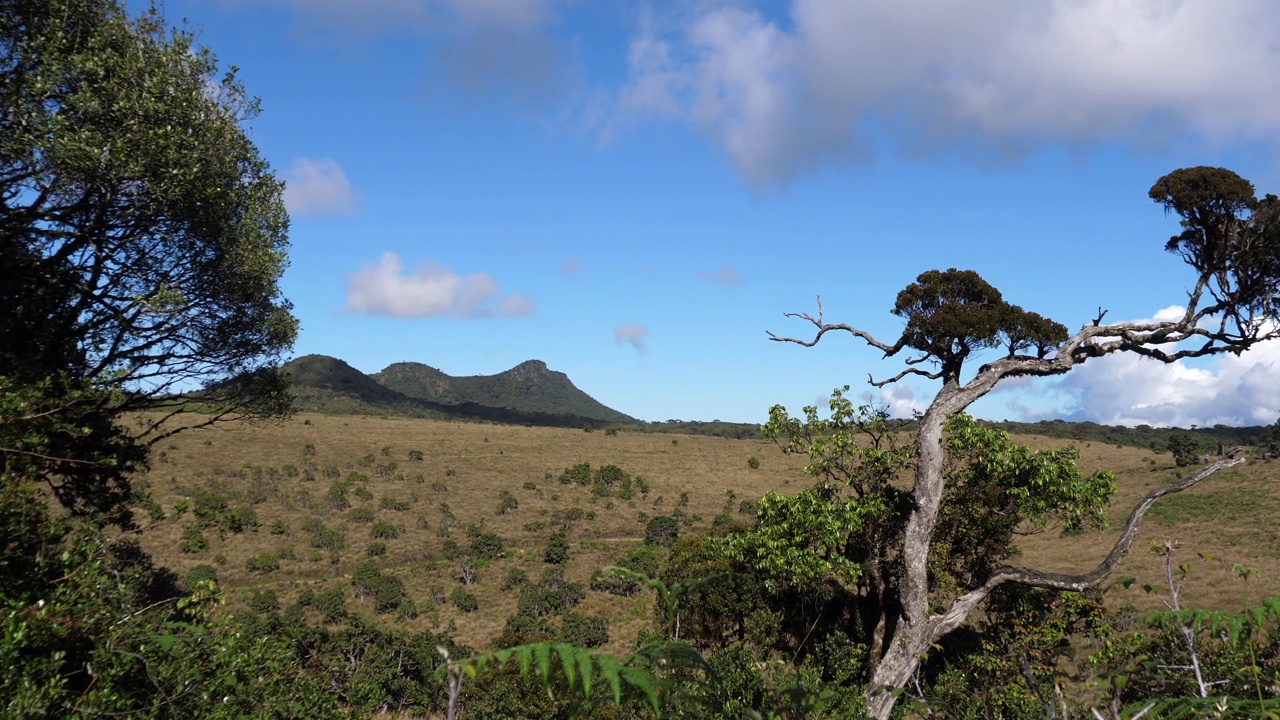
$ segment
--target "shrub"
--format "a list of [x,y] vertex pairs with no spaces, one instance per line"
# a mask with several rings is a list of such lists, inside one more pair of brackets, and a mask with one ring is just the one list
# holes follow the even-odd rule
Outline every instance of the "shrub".
[[383,577],[380,569],[376,563],[369,561],[360,565],[353,573],[351,582],[356,589],[356,598],[361,598],[375,594],[382,581]]
[[408,457],[411,461],[416,462],[422,462],[424,459],[424,453],[419,450],[410,450],[408,453]]
[[199,526],[194,525],[188,527],[183,533],[179,545],[180,551],[185,554],[192,554],[204,552],[208,550],[209,546],[208,540],[204,535]]
[[330,508],[334,510],[343,510],[350,507],[350,501],[348,496],[349,486],[347,482],[339,481],[331,484],[330,488],[326,494],[326,500]]
[[562,565],[568,562],[569,558],[569,544],[566,531],[561,530],[551,535],[544,552],[544,562],[549,564]]
[[389,496],[383,496],[379,502],[380,509],[398,511],[402,512],[410,509],[410,502],[398,500]]
[[486,533],[478,533],[471,538],[470,551],[473,556],[480,559],[492,561],[501,556],[505,548],[505,543],[500,536],[491,532]]
[[400,529],[389,522],[375,522],[371,529],[371,533],[372,537],[380,539],[394,539],[400,536]]
[[287,524],[280,520],[276,520],[271,526],[270,531],[272,535],[290,535],[290,530]]
[[619,433],[618,432],[617,428],[610,427],[605,430],[605,435],[610,437],[615,436]]
[[405,589],[402,581],[392,576],[383,576],[381,582],[374,593],[375,611],[380,614],[392,612],[400,608],[405,599]]
[[345,594],[341,588],[335,587],[326,590],[315,596],[314,607],[320,614],[324,622],[330,624],[341,622],[346,616]]
[[348,521],[352,523],[371,523],[375,518],[375,513],[372,508],[365,506],[352,509],[347,515]]
[[503,515],[510,511],[518,509],[519,504],[515,496],[508,491],[503,490],[500,495],[499,503],[495,513],[498,515]]
[[208,581],[217,582],[217,571],[212,565],[202,564],[191,568],[184,577],[182,581],[182,588],[189,592],[193,590],[199,582]]
[[580,603],[585,597],[585,588],[580,584],[566,581],[561,570],[557,568],[547,570],[537,584],[529,584],[524,587],[518,602],[518,611],[545,617],[545,616],[562,612]]
[[455,587],[450,596],[450,601],[456,608],[462,612],[467,613],[476,612],[479,608],[479,604],[477,596],[461,587]]
[[598,617],[592,617],[571,611],[564,615],[559,636],[560,642],[580,647],[593,648],[608,644],[609,638],[606,621]]
[[250,557],[246,562],[246,570],[251,573],[258,574],[267,574],[275,571],[279,569],[280,563],[278,555],[273,552],[266,552]]
[[248,605],[252,611],[260,613],[265,613],[277,611],[281,608],[277,594],[273,590],[267,589],[261,590],[255,590],[249,601]]
[[387,552],[387,544],[382,541],[374,541],[368,546],[366,552],[369,557],[378,557],[385,556]]
[[536,483],[532,481],[527,481],[522,485],[523,489],[532,491],[537,489]]
[[747,461],[747,464],[750,469],[758,469],[760,466],[760,461],[754,456],[750,456]]
[[501,586],[502,591],[509,591],[515,589],[520,589],[531,583],[524,570],[519,568],[512,568],[503,579]]
[[672,516],[656,516],[651,519],[646,526],[645,543],[661,547],[669,547],[678,539],[680,528],[679,522]]
[[558,481],[562,484],[569,484],[573,483],[581,485],[587,485],[591,483],[591,468],[589,463],[581,463],[566,469],[560,476]]

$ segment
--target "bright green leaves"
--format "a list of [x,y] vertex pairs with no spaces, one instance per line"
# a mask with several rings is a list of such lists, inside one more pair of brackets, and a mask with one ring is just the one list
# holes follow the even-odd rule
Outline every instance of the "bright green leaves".
[[[1100,525],[1105,522],[1103,514],[1116,487],[1114,474],[1102,470],[1086,477],[1078,469],[1079,451],[1070,446],[1051,450],[1034,451],[1025,446],[1009,443],[1007,433],[980,424],[967,415],[962,414],[951,417],[947,424],[947,445],[952,467],[949,473],[949,487],[965,487],[965,492],[974,491],[996,502],[1001,513],[1041,527],[1052,521],[1061,524],[1065,530],[1077,530],[1089,525]],[[989,489],[979,492],[979,485]]]
[[884,500],[877,496],[837,503],[820,497],[814,491],[804,490],[788,498],[769,492],[758,504],[758,522],[752,529],[725,537],[725,551],[731,557],[765,574],[768,582],[786,586],[807,587],[831,577],[848,585],[856,582],[861,575],[860,566],[843,555],[849,538],[868,522],[877,521],[885,512]]

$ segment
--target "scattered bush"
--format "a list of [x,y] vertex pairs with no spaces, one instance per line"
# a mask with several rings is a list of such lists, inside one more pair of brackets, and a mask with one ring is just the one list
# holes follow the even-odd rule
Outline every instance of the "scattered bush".
[[358,498],[365,501],[369,501],[373,499],[372,492],[366,487],[362,485],[356,485],[352,493]]
[[598,617],[592,617],[571,611],[564,614],[558,641],[580,647],[593,648],[608,644],[609,638],[606,621]]
[[394,539],[399,537],[400,533],[400,529],[396,526],[390,523],[381,521],[374,523],[371,529],[371,533],[372,537],[380,539]]
[[410,510],[410,502],[398,500],[389,496],[383,496],[379,502],[380,509],[397,511],[401,512]]
[[479,604],[477,596],[462,587],[455,587],[450,596],[450,602],[460,611],[466,613],[476,612],[479,608]]
[[512,568],[503,579],[501,586],[502,591],[509,591],[515,589],[521,589],[531,583],[524,570],[520,568]]
[[489,561],[499,558],[505,550],[504,540],[497,534],[490,532],[472,533],[470,547],[470,553],[476,558]]
[[273,590],[267,589],[261,589],[253,592],[248,604],[250,609],[255,612],[262,613],[267,613],[277,611],[281,608],[277,594]]
[[378,557],[385,556],[387,552],[387,544],[382,541],[374,541],[368,546],[366,552],[369,557]]
[[680,525],[677,519],[673,517],[660,515],[652,518],[646,527],[645,543],[651,545],[662,547],[669,547],[679,538]]
[[537,489],[536,483],[532,481],[526,481],[523,485],[523,489],[532,491]]
[[281,520],[277,520],[271,526],[270,531],[272,535],[284,535],[286,536],[290,534],[290,530],[287,524]]
[[750,469],[758,469],[760,466],[760,461],[754,456],[750,456],[747,461],[747,464]]
[[184,531],[180,540],[179,547],[180,551],[185,554],[192,554],[201,553],[207,551],[209,547],[208,541],[201,530],[199,526],[194,525],[189,527]]
[[189,592],[193,590],[199,582],[208,581],[217,582],[217,571],[212,565],[202,564],[194,567],[186,573],[182,581],[182,588]]
[[410,450],[408,453],[408,457],[410,461],[417,462],[422,462],[424,459],[424,453],[419,450]]
[[566,532],[564,530],[551,534],[544,552],[544,562],[550,564],[563,565],[569,561],[569,544]]
[[375,512],[371,507],[363,506],[349,510],[347,517],[348,521],[352,523],[360,523],[360,524],[373,522],[375,518]]
[[519,505],[518,501],[514,495],[508,491],[504,490],[501,492],[498,506],[496,510],[496,515],[504,515],[508,512],[518,509]]
[[266,552],[250,557],[246,562],[246,570],[251,573],[258,574],[267,574],[275,571],[279,569],[280,563],[278,555],[273,552]]
[[341,588],[335,587],[326,590],[315,596],[314,607],[320,614],[324,622],[330,624],[340,623],[346,616],[347,612],[345,602],[345,594]]

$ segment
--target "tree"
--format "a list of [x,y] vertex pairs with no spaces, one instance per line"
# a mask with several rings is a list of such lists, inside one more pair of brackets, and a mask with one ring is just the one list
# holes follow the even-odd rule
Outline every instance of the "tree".
[[[905,687],[931,647],[959,626],[994,590],[1008,583],[1047,589],[1078,591],[1095,587],[1106,579],[1128,551],[1144,513],[1159,497],[1189,488],[1215,472],[1245,462],[1233,454],[1182,479],[1153,490],[1132,511],[1112,551],[1089,573],[1069,575],[1001,565],[963,579],[954,593],[940,592],[930,571],[951,482],[947,469],[951,445],[943,434],[949,420],[1008,378],[1058,376],[1098,357],[1127,351],[1161,362],[1244,351],[1256,343],[1280,336],[1280,200],[1272,195],[1257,200],[1252,185],[1228,169],[1201,167],[1177,170],[1155,182],[1149,197],[1180,218],[1182,231],[1167,242],[1166,249],[1181,256],[1196,274],[1184,314],[1176,320],[1103,324],[1105,310],[1072,336],[1061,325],[1006,302],[999,292],[971,270],[927,271],[899,294],[893,312],[907,322],[901,337],[890,345],[851,325],[827,323],[819,300],[818,315],[786,313],[814,325],[817,333],[809,340],[769,334],[773,340],[813,347],[829,332],[844,330],[891,357],[909,349],[916,352],[899,375],[870,383],[878,388],[914,375],[943,383],[919,421],[914,444],[914,483],[897,555],[901,564],[897,618],[866,688],[867,705],[873,717],[888,718],[897,699],[896,689]],[[1006,346],[1006,355],[989,361],[967,376],[964,368],[981,350]]]
[[[286,264],[288,218],[282,200],[282,187],[241,127],[259,108],[231,72],[219,78],[216,57],[184,30],[169,30],[155,7],[133,18],[115,0],[50,0],[35,3],[0,1],[0,241],[0,378],[5,394],[23,393],[29,401],[15,416],[33,431],[18,430],[0,437],[0,472],[34,459],[45,461],[42,474],[62,502],[75,511],[110,511],[121,493],[87,494],[80,470],[101,465],[100,447],[132,439],[149,445],[179,430],[232,417],[270,417],[287,411],[289,398],[276,368],[295,338],[296,322],[277,285]],[[117,421],[127,413],[146,412],[141,430],[124,432]],[[74,427],[50,427],[50,418],[73,421]],[[119,465],[140,461],[136,450],[129,458],[117,453]]]

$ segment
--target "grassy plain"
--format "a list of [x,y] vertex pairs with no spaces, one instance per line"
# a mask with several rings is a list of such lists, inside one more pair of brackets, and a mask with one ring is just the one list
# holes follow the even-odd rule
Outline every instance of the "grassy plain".
[[[232,603],[246,600],[254,589],[271,589],[287,604],[304,589],[343,588],[351,611],[373,616],[373,599],[356,600],[350,576],[370,555],[375,526],[395,528],[397,537],[383,539],[387,553],[371,558],[403,582],[412,600],[426,611],[413,618],[383,617],[413,630],[455,629],[457,640],[484,649],[516,610],[517,592],[502,587],[504,576],[517,567],[535,580],[547,566],[542,559],[549,536],[569,517],[571,550],[565,578],[586,585],[597,568],[614,563],[643,540],[647,518],[679,511],[687,521],[684,533],[705,530],[720,512],[743,520],[739,505],[772,489],[785,493],[807,486],[802,457],[784,455],[772,442],[709,437],[494,425],[397,418],[301,415],[281,424],[213,428],[179,434],[155,450],[152,469],[138,480],[170,515],[141,533],[142,545],[181,576],[197,565],[213,565]],[[1252,598],[1280,593],[1280,462],[1255,461],[1241,469],[1216,474],[1193,490],[1161,500],[1150,513],[1134,550],[1118,572],[1150,584],[1162,581],[1158,559],[1146,551],[1151,542],[1172,539],[1182,542],[1179,560],[1193,565],[1183,601],[1202,608],[1239,609],[1245,599],[1233,562],[1257,569],[1249,590]],[[1171,455],[1093,443],[1081,443],[1083,470],[1114,470],[1120,487],[1111,514],[1112,528],[1069,538],[1050,532],[1023,538],[1021,565],[1061,571],[1089,569],[1109,550],[1131,505],[1151,488],[1185,472],[1174,468]],[[467,526],[480,525],[505,539],[505,555],[479,570],[477,582],[467,588],[479,598],[479,611],[463,614],[445,599],[459,583],[455,566],[444,557],[442,526],[453,522],[447,536],[465,547]],[[646,591],[628,598],[590,591],[578,611],[609,618],[610,650],[626,650],[652,613],[653,597]],[[193,509],[201,498],[222,498],[232,510],[250,508],[258,525],[239,532],[206,528],[207,549],[186,553],[181,549],[197,519],[190,510],[176,519],[171,510],[179,502]],[[649,491],[629,499],[593,497],[590,487],[558,481],[565,468],[584,462],[596,467],[612,464],[649,482]],[[346,537],[340,550],[313,548],[303,524],[318,522]],[[1158,602],[1136,587],[1109,592],[1110,604],[1154,611]],[[1036,447],[1058,447],[1060,440],[1025,435],[1014,440]],[[279,569],[249,568],[265,554],[277,557]],[[513,495],[519,506],[498,514],[503,491]],[[342,499],[330,497],[334,485],[343,486]],[[1195,553],[1217,556],[1221,561],[1202,561]]]

